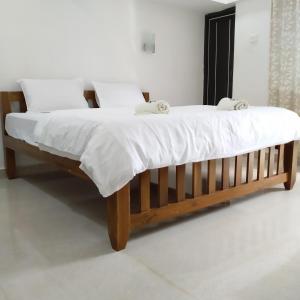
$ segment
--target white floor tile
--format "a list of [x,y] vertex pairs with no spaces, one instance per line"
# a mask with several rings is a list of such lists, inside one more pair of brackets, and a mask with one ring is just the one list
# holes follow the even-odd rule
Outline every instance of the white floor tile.
[[12,181],[0,178],[0,300],[55,299],[147,299],[211,299],[234,300],[271,299],[298,300],[300,293],[299,277],[300,271],[300,179],[293,191],[285,192],[280,185],[269,192],[265,192],[239,200],[229,207],[206,212],[139,232],[133,234],[126,250],[119,253],[112,252],[108,239],[105,220],[105,203],[99,197],[96,189],[84,181],[57,173],[20,178]]
[[0,286],[0,300],[8,300],[8,299],[4,293],[4,292],[1,288]]

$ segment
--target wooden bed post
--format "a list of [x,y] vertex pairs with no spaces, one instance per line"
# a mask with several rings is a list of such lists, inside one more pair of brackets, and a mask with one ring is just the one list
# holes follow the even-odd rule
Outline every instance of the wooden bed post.
[[297,171],[298,152],[297,151],[298,146],[297,142],[293,141],[285,145],[284,154],[284,171],[289,174],[288,175],[288,181],[284,183],[285,189],[287,190],[291,190],[294,186],[296,181]]
[[107,215],[108,231],[112,247],[114,250],[119,251],[125,249],[129,237],[130,227],[130,184],[127,185],[117,192],[111,197],[107,201]]
[[5,165],[7,177],[9,179],[15,179],[16,177],[16,166],[15,151],[11,149],[4,147],[4,151]]
[[5,131],[5,123],[6,115],[11,112],[11,107],[9,99],[9,93],[7,92],[1,92],[0,95],[0,100],[2,109],[1,110],[1,115],[2,131],[3,143],[4,155],[6,172],[8,179],[12,179],[16,178],[16,168],[15,151],[6,147],[4,138],[7,134]]

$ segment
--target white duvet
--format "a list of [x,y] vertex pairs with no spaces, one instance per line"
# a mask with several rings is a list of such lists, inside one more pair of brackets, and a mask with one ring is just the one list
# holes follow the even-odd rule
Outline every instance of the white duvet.
[[35,139],[41,149],[53,153],[66,154],[64,156],[81,161],[81,168],[94,182],[103,196],[109,196],[121,188],[137,174],[149,169],[155,169],[161,167],[235,156],[274,145],[300,139],[300,119],[297,114],[284,109],[269,107],[251,107],[247,110],[239,111],[218,111],[215,107],[207,106],[186,106],[184,107],[173,107],[169,115],[142,115],[136,116],[132,110],[124,108],[89,109],[58,111],[47,114],[45,119],[39,121],[35,129]]

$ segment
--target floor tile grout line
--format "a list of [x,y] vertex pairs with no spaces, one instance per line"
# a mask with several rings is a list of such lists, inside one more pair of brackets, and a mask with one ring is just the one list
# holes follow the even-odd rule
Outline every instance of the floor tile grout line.
[[190,297],[191,299],[198,300],[198,298],[195,298],[195,296],[186,290],[176,284],[176,283],[169,279],[165,276],[157,271],[153,268],[149,266],[142,260],[132,256],[129,254],[127,254],[130,258],[135,260],[138,263],[145,267],[145,268],[156,276],[160,278],[166,283],[171,286],[175,288],[179,291]]

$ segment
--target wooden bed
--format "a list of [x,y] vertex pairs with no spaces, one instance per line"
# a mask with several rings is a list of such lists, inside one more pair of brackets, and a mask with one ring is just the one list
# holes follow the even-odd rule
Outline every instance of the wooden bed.
[[[176,166],[176,188],[173,194],[169,188],[168,168],[162,168],[158,170],[158,185],[153,185],[150,181],[150,171],[139,174],[138,205],[132,203],[131,198],[130,182],[107,200],[107,216],[108,230],[112,248],[117,251],[125,248],[131,231],[148,225],[157,223],[195,212],[208,207],[223,203],[229,202],[234,199],[243,196],[280,184],[284,184],[286,190],[291,190],[296,182],[297,162],[297,143],[293,141],[283,145],[278,145],[265,149],[235,157],[234,170],[234,179],[230,174],[230,159],[226,158],[220,160],[222,166],[221,185],[217,187],[216,170],[217,160],[211,160],[206,163],[202,162],[194,162],[192,166],[192,194],[187,194],[185,185],[186,169],[185,165]],[[4,129],[6,115],[11,112],[12,102],[18,102],[22,113],[26,111],[26,104],[22,92],[1,92],[1,114],[3,130],[3,141],[7,178],[12,179],[16,178],[16,170],[15,151],[22,152],[42,161],[54,164],[63,170],[84,179],[91,180],[79,168],[79,162],[51,154],[40,150],[36,147],[7,135]],[[97,107],[94,91],[85,91],[85,98],[93,103],[93,107]],[[207,165],[207,180],[203,181],[201,169]],[[145,100],[149,102],[149,93],[144,93]],[[243,180],[243,174],[246,174],[246,180]]]

